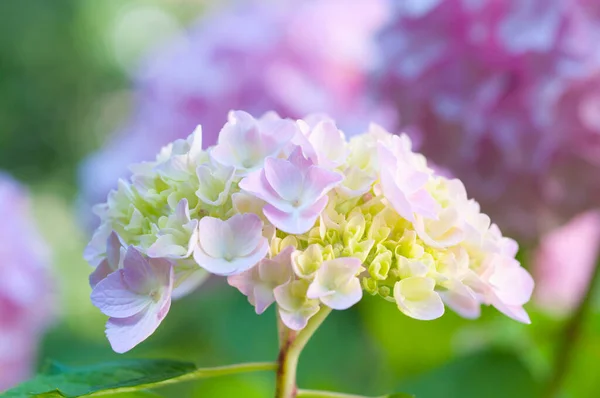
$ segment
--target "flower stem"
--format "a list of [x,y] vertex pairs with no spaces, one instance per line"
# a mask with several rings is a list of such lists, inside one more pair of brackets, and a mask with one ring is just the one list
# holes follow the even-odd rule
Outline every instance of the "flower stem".
[[548,380],[548,383],[542,397],[547,398],[555,398],[559,394],[572,362],[573,352],[580,340],[586,313],[591,305],[595,289],[600,282],[600,258],[591,277],[585,294],[566,325],[559,342],[554,363],[554,367]]
[[296,398],[298,393],[296,383],[296,375],[298,360],[303,349],[311,337],[332,310],[329,307],[323,306],[318,313],[311,318],[306,327],[296,334],[295,337],[293,333],[287,333],[288,339],[281,343],[278,361],[278,367],[276,381],[276,398]]
[[371,398],[366,396],[349,394],[325,391],[309,390],[300,389],[297,393],[297,398]]
[[156,382],[132,386],[113,388],[100,391],[85,395],[87,397],[107,395],[111,395],[119,393],[125,393],[155,388],[191,380],[214,377],[229,375],[233,374],[260,371],[277,370],[277,364],[272,362],[264,363],[249,363],[237,364],[225,366],[209,368],[200,368],[188,373],[169,379]]

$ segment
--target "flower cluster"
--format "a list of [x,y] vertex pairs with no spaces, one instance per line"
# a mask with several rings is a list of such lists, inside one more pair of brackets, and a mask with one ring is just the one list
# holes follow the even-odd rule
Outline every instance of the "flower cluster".
[[[103,149],[89,158],[81,170],[84,199],[89,203],[96,203],[104,199],[119,177],[127,177],[129,164],[150,158],[164,145],[176,139],[183,138],[202,120],[205,146],[215,144],[221,126],[229,109],[244,109],[256,115],[273,110],[286,117],[298,118],[312,112],[326,112],[348,127],[370,120],[384,121],[383,110],[377,118],[365,95],[368,71],[372,70],[376,46],[374,34],[384,21],[387,9],[387,0],[353,0],[350,8],[346,0],[287,0],[277,2],[247,1],[225,7],[196,22],[186,33],[152,55],[134,77],[135,85],[132,116]],[[310,29],[305,28],[310,20]]]
[[402,125],[416,127],[421,151],[438,165],[446,167],[464,182],[469,190],[506,231],[530,241],[587,209],[597,207],[600,200],[600,180],[597,176],[600,165],[600,124],[598,120],[600,76],[600,60],[597,43],[600,39],[600,8],[597,2],[586,0],[530,0],[516,1],[494,0],[469,1],[461,0],[410,0],[395,3],[393,18],[380,36],[380,48],[383,59],[377,74],[376,95],[393,104],[400,114]]
[[93,304],[110,317],[106,333],[115,351],[125,352],[149,336],[166,316],[173,296],[180,296],[198,283],[206,273],[227,276],[229,284],[240,290],[260,314],[275,301],[282,321],[289,328],[300,331],[321,306],[343,311],[361,300],[363,291],[395,303],[404,314],[424,321],[441,317],[445,304],[466,318],[478,317],[481,304],[491,304],[507,315],[525,323],[530,321],[522,306],[529,300],[534,283],[515,258],[517,243],[503,236],[474,200],[468,199],[462,182],[437,175],[427,166],[425,157],[413,152],[407,135],[395,136],[372,124],[367,132],[348,140],[332,119],[320,115],[294,121],[269,112],[257,120],[243,111],[231,111],[216,145],[202,151],[202,134],[200,126],[187,140],[177,140],[163,149],[154,161],[136,165],[130,182],[123,181],[96,210],[102,221],[85,255],[96,268],[91,277]]
[[0,392],[26,379],[34,368],[39,340],[51,321],[53,312],[53,300],[48,262],[48,254],[33,226],[28,207],[29,203],[25,194],[15,182],[4,174],[0,173],[0,240],[0,314]]

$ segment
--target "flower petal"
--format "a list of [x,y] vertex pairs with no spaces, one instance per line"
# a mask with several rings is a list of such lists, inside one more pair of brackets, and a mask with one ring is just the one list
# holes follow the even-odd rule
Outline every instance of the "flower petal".
[[93,305],[100,309],[101,312],[111,317],[125,318],[135,315],[152,304],[152,300],[150,296],[133,292],[124,280],[124,270],[119,270],[109,275],[95,286],[91,294],[91,300]]
[[244,214],[237,214],[226,221],[231,232],[231,239],[228,243],[228,252],[231,253],[237,257],[243,257],[248,255],[256,249],[262,241],[266,241],[262,234],[263,223],[257,215],[250,213]]
[[287,160],[281,159],[269,158],[265,160],[264,174],[269,184],[272,188],[283,200],[291,202],[298,201],[304,185],[304,177],[302,172],[290,162]]
[[394,289],[394,296],[399,309],[407,315],[413,318],[421,320],[432,320],[441,317],[444,312],[444,305],[438,293],[434,291],[435,286],[435,282],[432,278],[416,277],[409,277],[396,282]]
[[325,295],[320,298],[321,302],[331,308],[337,310],[344,310],[349,308],[360,301],[362,297],[362,288],[358,278],[353,278],[345,285],[331,295]]
[[268,220],[279,229],[290,234],[299,234],[307,232],[315,223],[320,213],[325,207],[329,198],[325,196],[317,201],[314,205],[302,211],[297,210],[292,212],[285,212],[280,210],[269,204],[264,207],[263,211]]
[[166,315],[170,307],[171,300],[168,300],[162,307],[152,306],[133,316],[125,318],[110,318],[106,325],[106,335],[110,343],[113,350],[118,353],[124,353],[130,350],[150,336],[158,327]]

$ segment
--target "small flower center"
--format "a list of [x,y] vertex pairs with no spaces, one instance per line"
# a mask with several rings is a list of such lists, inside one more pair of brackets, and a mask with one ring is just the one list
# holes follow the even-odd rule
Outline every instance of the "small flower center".
[[160,298],[160,292],[157,290],[153,290],[149,295],[154,302],[158,302]]

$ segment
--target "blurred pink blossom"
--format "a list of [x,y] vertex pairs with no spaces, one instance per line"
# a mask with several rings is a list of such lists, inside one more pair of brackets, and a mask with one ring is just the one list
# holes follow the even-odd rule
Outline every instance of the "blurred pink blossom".
[[464,181],[468,189],[505,232],[531,242],[542,233],[562,224],[578,213],[598,205],[600,198],[600,49],[600,6],[592,0],[409,0],[396,3],[391,21],[380,36],[381,63],[376,74],[376,97],[393,104],[401,118],[400,127],[411,127],[416,130],[415,139],[426,156]]
[[575,217],[567,224],[545,235],[534,257],[534,276],[536,281],[535,300],[541,307],[559,314],[567,313],[575,307],[581,300],[588,287],[589,280],[597,263],[600,252],[600,209],[584,213]]
[[9,388],[29,377],[35,366],[38,343],[53,314],[51,284],[49,279],[48,254],[33,226],[28,207],[29,203],[25,194],[17,184],[7,176],[0,173],[0,250],[0,391]]
[[89,158],[83,166],[81,179],[84,198],[89,203],[101,202],[120,176],[126,176],[129,163],[150,160],[162,145],[185,136],[198,124],[202,124],[204,147],[213,145],[229,109],[244,109],[256,116],[273,109],[283,117],[299,118],[311,112],[326,112],[341,122],[342,127],[354,127],[372,120],[384,122],[386,118],[384,110],[375,110],[363,94],[367,83],[367,72],[375,65],[375,32],[383,25],[387,12],[387,0],[353,0],[350,6],[346,0],[287,0],[279,2],[246,2],[204,17],[182,37],[154,53],[135,76],[134,113],[120,131],[116,133],[103,149]]

